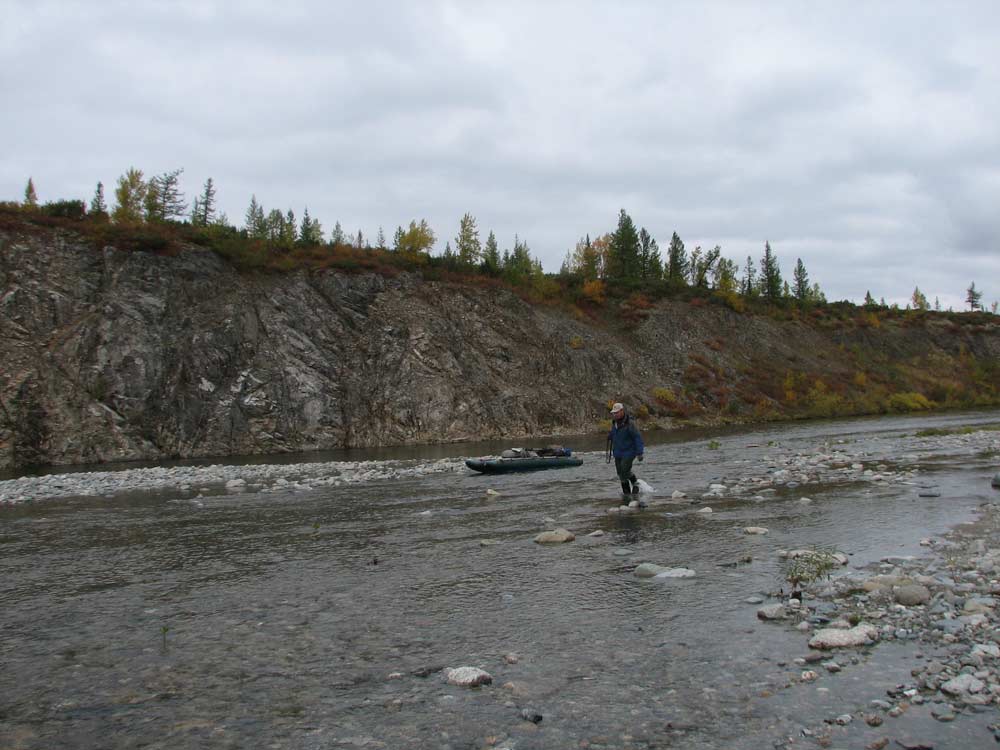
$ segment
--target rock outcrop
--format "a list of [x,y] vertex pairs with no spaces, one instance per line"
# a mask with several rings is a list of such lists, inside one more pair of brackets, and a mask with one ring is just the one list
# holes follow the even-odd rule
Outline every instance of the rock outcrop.
[[[692,306],[682,301],[662,301],[627,326],[593,323],[554,307],[529,304],[506,289],[424,280],[419,275],[302,271],[285,273],[241,272],[213,252],[190,245],[166,254],[95,248],[68,230],[36,228],[27,233],[0,227],[0,470],[33,465],[214,456],[585,433],[604,425],[608,398],[625,399],[634,410],[648,409],[645,426],[672,427],[677,417],[705,422],[759,418],[762,395],[753,384],[752,368],[765,361],[782,378],[787,370],[825,371],[847,380],[853,372],[838,352],[853,342],[801,321],[740,314],[720,305]],[[921,331],[902,326],[894,333],[867,330],[856,334],[883,356],[911,357],[929,347]],[[970,326],[971,332],[944,331],[935,346],[996,359],[1000,354],[999,329]],[[705,403],[692,414],[674,414],[655,390],[682,393],[697,375]]]

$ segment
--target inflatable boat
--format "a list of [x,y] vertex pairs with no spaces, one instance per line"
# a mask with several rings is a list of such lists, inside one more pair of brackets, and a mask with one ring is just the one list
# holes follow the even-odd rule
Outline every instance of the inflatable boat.
[[491,474],[577,467],[583,464],[583,460],[572,456],[572,451],[561,446],[545,449],[511,449],[504,451],[500,457],[493,458],[470,459],[465,461],[466,465],[474,471]]

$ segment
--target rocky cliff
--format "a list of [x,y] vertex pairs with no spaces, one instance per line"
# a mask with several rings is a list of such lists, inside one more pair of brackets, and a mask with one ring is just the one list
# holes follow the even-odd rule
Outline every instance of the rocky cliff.
[[[651,425],[670,427],[682,420],[710,422],[796,416],[827,404],[840,411],[874,411],[892,393],[941,389],[938,402],[962,393],[995,404],[1000,327],[990,322],[964,326],[945,320],[823,325],[812,320],[742,314],[718,305],[663,301],[629,320],[600,322],[553,307],[531,305],[507,290],[424,280],[410,273],[391,276],[331,272],[241,273],[212,252],[192,246],[167,255],[93,248],[69,231],[51,230],[28,232],[0,231],[0,470],[35,464],[265,453],[326,448],[568,434],[598,430],[610,400],[624,400]],[[875,391],[882,402],[864,402]]]

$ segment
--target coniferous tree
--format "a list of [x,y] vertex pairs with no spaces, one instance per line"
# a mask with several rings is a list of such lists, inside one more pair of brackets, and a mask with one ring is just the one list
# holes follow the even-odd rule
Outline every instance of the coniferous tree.
[[179,177],[183,170],[182,168],[153,177],[148,183],[145,202],[147,221],[164,221],[180,218],[186,212],[187,206],[179,189]]
[[826,304],[827,300],[824,293],[821,290],[818,283],[813,283],[809,293],[809,301],[819,304]]
[[920,311],[925,311],[929,309],[929,304],[926,297],[919,289],[919,287],[915,287],[911,300],[913,308]]
[[491,229],[487,238],[484,250],[483,259],[483,270],[490,275],[496,275],[500,271],[501,260],[495,235]]
[[386,240],[384,232],[382,226],[379,226],[377,235],[376,242],[378,249],[382,250],[386,250]]
[[343,230],[339,221],[337,221],[331,235],[331,244],[335,246],[345,244],[345,236]]
[[251,203],[246,213],[245,220],[245,229],[248,236],[252,239],[266,239],[267,235],[267,222],[263,208],[257,201],[255,195],[252,195]]
[[864,307],[871,308],[876,306],[876,302],[870,292],[871,291],[866,291],[864,303]]
[[117,223],[137,223],[142,221],[148,187],[141,170],[130,167],[125,174],[119,177],[115,193],[117,204],[112,213],[112,219]]
[[456,237],[455,251],[459,262],[464,265],[471,266],[480,262],[482,254],[482,248],[475,218],[467,211],[460,221],[459,233]]
[[970,307],[970,311],[975,311],[981,309],[981,304],[982,292],[976,290],[974,281],[967,290],[967,296],[966,301]]
[[319,221],[311,218],[306,206],[303,216],[299,233],[299,240],[300,244],[307,246],[317,245],[322,243],[322,229]]
[[795,298],[801,303],[807,301],[810,295],[810,290],[808,274],[800,257],[798,259],[793,274],[793,283],[794,281],[793,291]]
[[756,297],[759,291],[755,265],[751,256],[747,256],[743,277],[741,281],[740,293],[747,298]]
[[644,227],[639,230],[639,276],[644,279],[657,280],[661,279],[663,274],[662,261],[657,242]]
[[617,229],[611,236],[611,240],[608,250],[608,265],[607,272],[610,279],[634,279],[639,277],[639,258],[640,246],[639,235],[631,218],[624,209],[620,209]]
[[107,218],[108,214],[107,207],[105,200],[103,183],[98,181],[95,192],[90,204],[90,214],[97,217]]
[[765,250],[761,262],[761,288],[762,296],[769,301],[776,302],[782,297],[782,279],[777,258],[772,251],[770,247],[769,242],[765,242]]
[[708,288],[708,278],[721,255],[721,246],[716,245],[711,251],[703,252],[699,246],[692,252],[689,261],[690,274],[692,286],[703,289]]
[[685,280],[688,272],[688,260],[684,245],[678,234],[674,232],[671,239],[667,254],[667,259],[665,272],[666,280],[676,286],[681,286],[685,284]]
[[359,228],[354,244],[356,249],[360,250],[364,248],[364,239],[362,231]]
[[397,226],[394,236],[392,251],[396,252],[401,251],[405,238],[405,234],[402,226]]
[[738,267],[736,263],[728,258],[720,258],[714,269],[713,276],[715,289],[726,294],[731,294],[736,292],[737,288],[737,277]]
[[941,305],[938,297],[936,295],[934,305],[934,309],[937,313],[941,311]]
[[34,184],[33,179],[29,176],[24,193],[24,207],[31,209],[34,209],[38,207],[38,198]]
[[192,224],[198,226],[207,226],[215,222],[215,190],[212,177],[209,177],[206,182],[201,196],[196,197],[192,211]]

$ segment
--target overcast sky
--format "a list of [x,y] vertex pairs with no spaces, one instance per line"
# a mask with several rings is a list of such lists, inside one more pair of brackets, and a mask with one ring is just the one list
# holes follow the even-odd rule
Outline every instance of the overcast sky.
[[512,247],[516,232],[553,273],[579,238],[613,231],[622,207],[665,248],[675,230],[689,248],[719,246],[741,266],[769,240],[788,279],[798,257],[831,300],[874,297],[905,304],[916,285],[931,299],[960,310],[972,280],[989,304],[1000,296],[1000,4],[984,2],[405,2],[61,2],[0,0],[0,200],[21,200],[30,175],[42,200],[91,197],[100,179],[111,202],[115,181],[132,165],[151,175],[183,167],[182,186],[190,200],[212,176],[220,206],[239,227],[253,193],[265,209],[308,211],[328,231],[336,222],[367,237],[425,217],[439,238],[434,252],[455,236],[463,213],[475,215],[483,238],[493,228],[502,248]]

